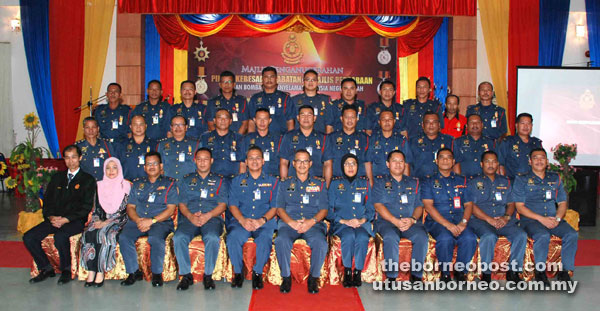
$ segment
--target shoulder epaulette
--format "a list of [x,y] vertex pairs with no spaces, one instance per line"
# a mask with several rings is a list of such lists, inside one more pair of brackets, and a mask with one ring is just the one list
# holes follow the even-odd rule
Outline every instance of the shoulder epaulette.
[[285,181],[290,179],[294,176],[286,176],[288,177],[280,178],[281,181]]
[[85,139],[82,139],[75,142],[75,144],[77,144],[81,143],[85,141]]
[[324,181],[326,180],[322,177],[317,176],[313,176],[313,178],[323,182]]

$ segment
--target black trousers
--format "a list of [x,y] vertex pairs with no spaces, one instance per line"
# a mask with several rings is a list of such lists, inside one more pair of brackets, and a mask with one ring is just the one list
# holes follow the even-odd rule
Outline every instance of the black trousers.
[[49,235],[54,233],[54,244],[58,251],[60,260],[60,270],[64,272],[69,271],[71,267],[70,243],[69,238],[74,235],[83,232],[85,224],[83,220],[76,220],[68,223],[59,228],[54,227],[47,219],[45,221],[27,231],[23,237],[24,244],[32,256],[39,270],[52,269],[50,262],[42,248],[41,241]]

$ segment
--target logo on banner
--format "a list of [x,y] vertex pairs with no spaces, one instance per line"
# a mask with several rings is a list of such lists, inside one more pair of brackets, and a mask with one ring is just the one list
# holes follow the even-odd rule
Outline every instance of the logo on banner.
[[283,58],[285,63],[292,65],[299,64],[303,56],[302,48],[296,41],[296,34],[289,34],[288,41],[284,42],[283,51],[281,54]]

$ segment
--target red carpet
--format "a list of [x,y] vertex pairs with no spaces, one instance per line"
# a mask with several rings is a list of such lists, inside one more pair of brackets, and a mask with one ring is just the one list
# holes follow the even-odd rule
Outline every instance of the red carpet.
[[0,241],[0,267],[5,268],[30,268],[32,264],[32,258],[22,242],[18,241]]
[[[331,311],[335,310],[354,311],[363,311],[364,309],[358,293],[355,288],[346,288],[339,286],[325,285],[318,294],[310,294],[307,290],[306,284],[293,283],[291,292],[287,294],[283,294],[279,292],[279,286],[270,285],[265,283],[263,290],[254,290],[250,302],[249,311],[285,310],[296,310]],[[370,284],[362,284],[365,286]]]
[[578,249],[576,254],[575,263],[576,266],[596,266],[600,265],[600,240],[578,240]]

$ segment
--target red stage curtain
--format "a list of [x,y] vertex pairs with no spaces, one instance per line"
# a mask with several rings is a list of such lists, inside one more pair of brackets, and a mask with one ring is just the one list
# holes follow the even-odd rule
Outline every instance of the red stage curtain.
[[393,1],[387,0],[340,0],[334,1],[312,0],[290,0],[284,1],[262,0],[240,0],[236,1],[210,0],[119,0],[119,13],[173,14],[230,14],[234,13],[241,14],[304,14],[325,15],[329,14],[352,15],[411,15],[442,16],[459,15],[476,16],[476,0],[455,0],[451,1],[445,0],[397,0]]
[[162,84],[163,98],[168,98],[168,102],[171,103],[173,99],[174,95],[173,85],[174,81],[173,69],[174,67],[174,48],[171,46],[161,38],[160,43],[160,65],[161,71],[160,76],[160,80]]
[[[420,78],[422,76],[427,77],[431,80],[433,89],[434,73],[434,58],[433,54],[434,50],[434,40],[429,40],[429,43],[418,52],[418,74]],[[434,94],[436,92],[431,92]]]
[[406,36],[399,37],[397,41],[398,47],[398,57],[405,57],[413,54],[419,51],[432,41],[443,21],[443,18],[421,18],[416,28]]
[[183,49],[187,50],[188,46],[188,39],[189,37],[187,33],[179,24],[175,16],[176,15],[154,15],[154,22],[156,27],[159,32],[161,39],[165,41],[168,44],[178,49]]
[[[54,112],[59,144],[62,147],[72,144],[76,138],[77,129],[79,125],[79,112],[75,112],[74,108],[82,105],[80,92],[82,88],[85,21],[85,1],[68,0],[70,1],[49,1],[49,38],[50,60],[52,92]],[[80,113],[89,114],[87,109]]]
[[508,96],[509,100],[507,113],[508,117],[508,124],[512,133],[515,133],[516,105],[516,93],[517,87],[516,66],[538,65],[539,29],[539,0],[510,0],[509,18],[508,67]]

